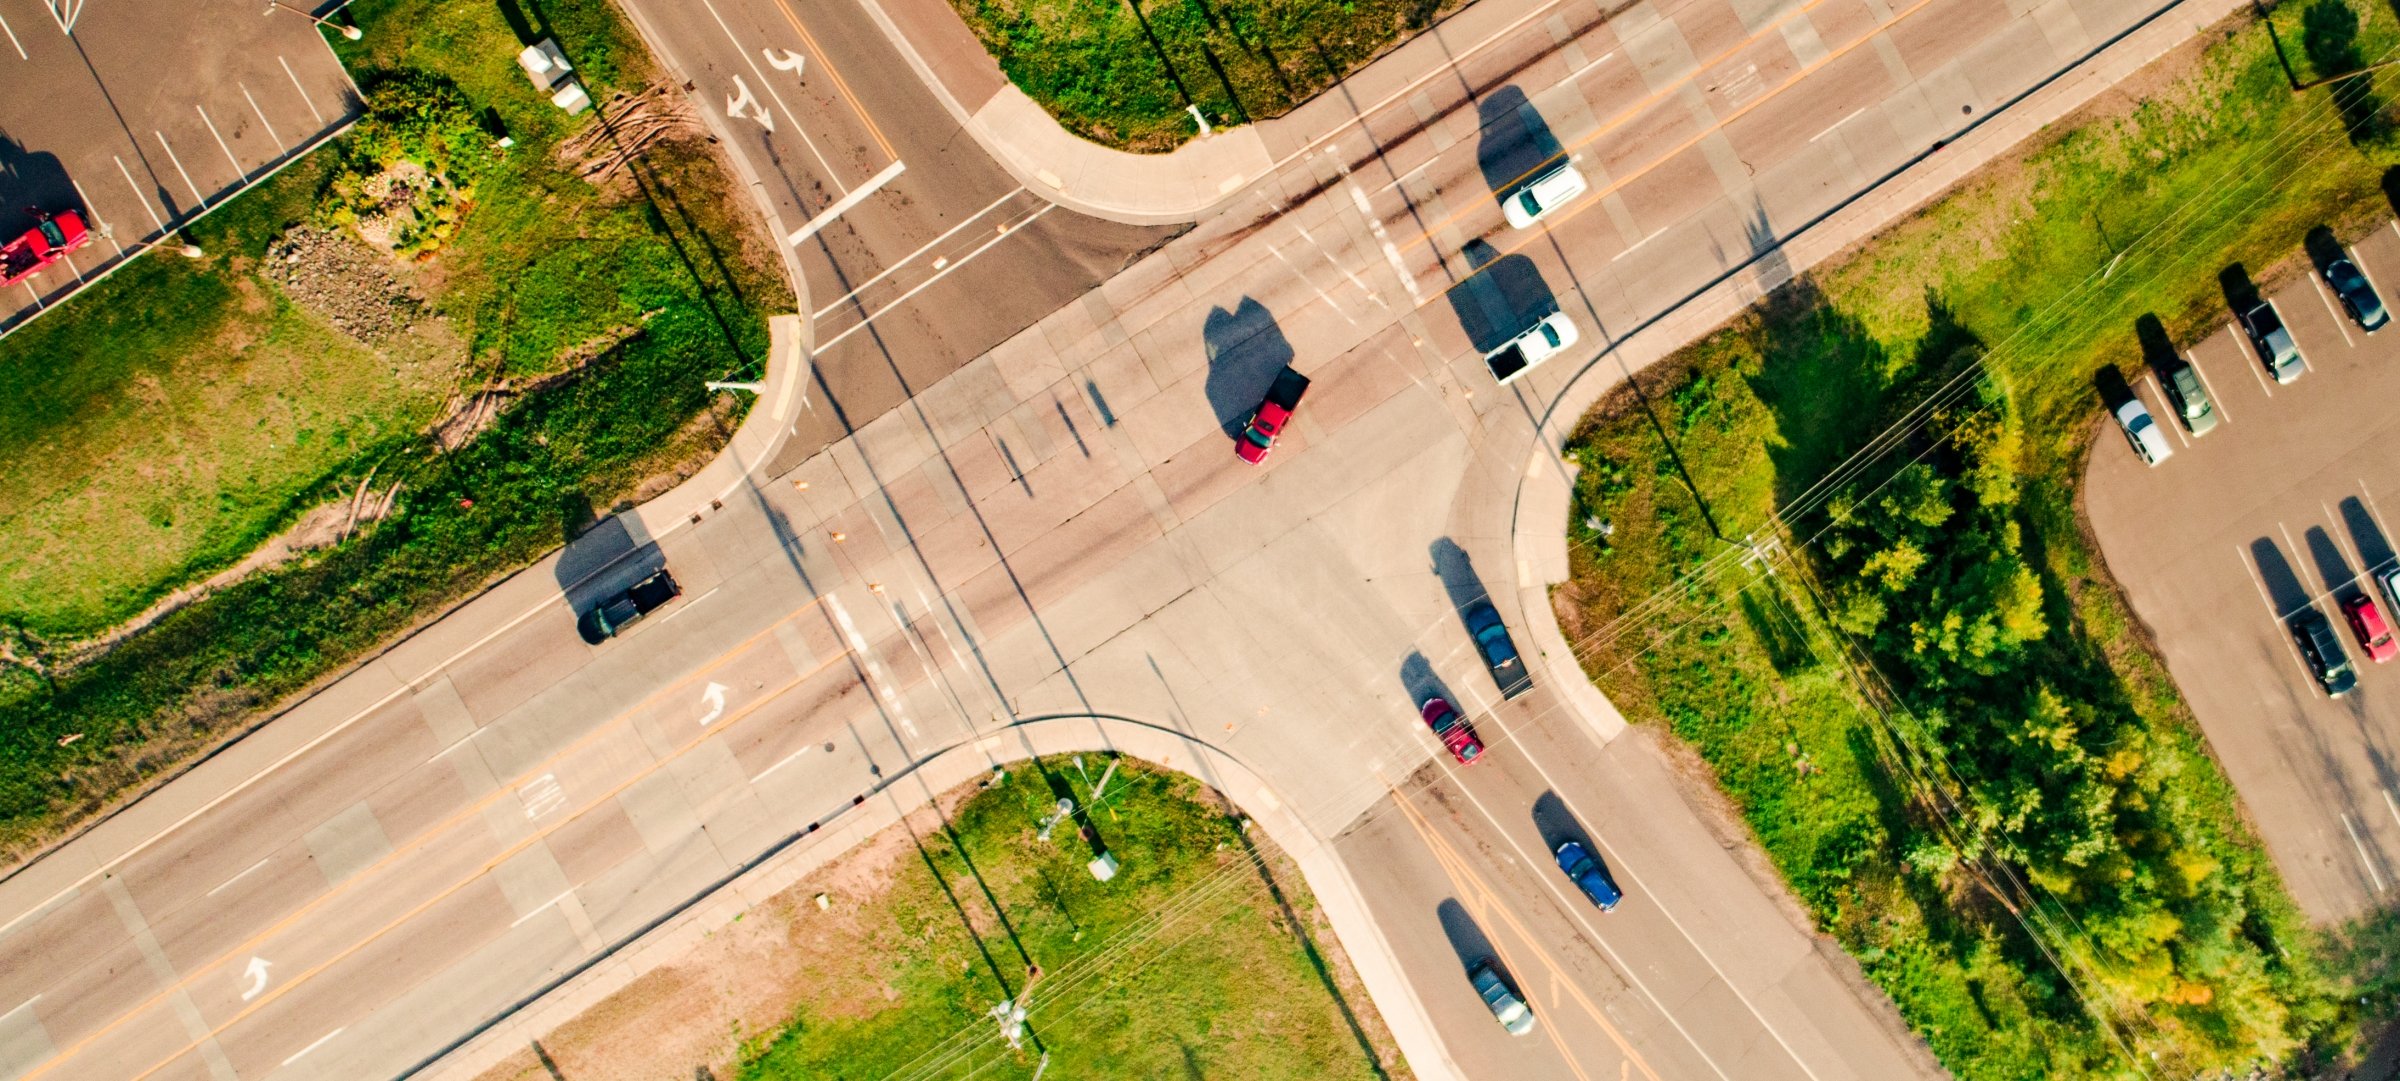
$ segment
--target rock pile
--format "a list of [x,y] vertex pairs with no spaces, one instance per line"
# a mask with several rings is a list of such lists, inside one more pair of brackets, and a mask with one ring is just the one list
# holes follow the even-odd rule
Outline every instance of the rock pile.
[[425,302],[401,280],[391,260],[343,231],[304,225],[289,230],[269,249],[267,271],[295,304],[329,321],[337,330],[373,345],[403,334],[425,315]]

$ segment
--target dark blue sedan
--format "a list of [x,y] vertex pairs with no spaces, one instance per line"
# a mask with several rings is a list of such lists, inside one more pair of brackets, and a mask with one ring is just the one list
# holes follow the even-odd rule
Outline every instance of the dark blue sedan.
[[1580,844],[1570,841],[1560,845],[1555,854],[1561,868],[1567,875],[1595,905],[1603,911],[1613,910],[1622,898],[1621,891],[1605,872]]

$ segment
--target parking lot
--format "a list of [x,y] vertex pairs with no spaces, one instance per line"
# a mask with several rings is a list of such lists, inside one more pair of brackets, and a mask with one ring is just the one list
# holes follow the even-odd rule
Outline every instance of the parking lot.
[[[2372,581],[2373,572],[2395,564],[2393,520],[2400,504],[2400,328],[2362,333],[2313,274],[2271,294],[2309,368],[2292,384],[2275,386],[2246,338],[2231,324],[2183,351],[2216,401],[2222,423],[2200,438],[2188,433],[2153,371],[2132,387],[2168,431],[2173,454],[2155,468],[2144,465],[2110,424],[2094,447],[2087,479],[2089,513],[2109,566],[2158,640],[2168,664],[2305,912],[2318,921],[2340,920],[2392,901],[2400,885],[2400,665],[2370,662],[2343,617],[2340,601],[2366,591],[2389,616],[2392,603]],[[2287,628],[2290,617],[2312,605],[2332,622],[2359,675],[2357,689],[2336,700],[2321,691]],[[2400,226],[2391,224],[2350,245],[2349,254],[2390,304],[2400,283]]]
[[272,5],[263,0],[215,0],[205,3],[140,3],[133,0],[0,0],[0,149],[0,241],[17,237],[34,224],[34,211],[82,210],[95,236],[87,246],[0,295],[0,330],[8,327],[234,193],[339,127],[359,109],[356,89],[307,16],[308,0]]

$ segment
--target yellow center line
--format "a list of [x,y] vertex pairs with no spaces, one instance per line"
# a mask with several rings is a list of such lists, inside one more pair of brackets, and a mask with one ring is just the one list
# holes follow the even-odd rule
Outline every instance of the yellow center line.
[[888,160],[898,161],[897,153],[863,105],[851,91],[833,63],[829,54],[816,40],[803,24],[786,0],[775,0],[776,5],[791,26],[815,55],[818,64],[830,77],[837,90],[864,124]]
[[[393,851],[209,961],[186,970],[175,982],[53,1056],[47,1062],[26,1073],[21,1081],[37,1078],[175,994],[186,990],[204,973],[227,964],[332,903],[360,889],[381,871],[443,838],[445,832],[476,817],[505,798],[513,797],[522,785],[597,740],[629,726],[631,719],[668,695],[713,672],[767,640],[774,630],[816,607],[821,598],[813,598],[714,659],[648,695],[604,724],[587,732],[467,806],[448,815]],[[701,740],[696,740],[653,765],[651,770],[674,760]],[[728,717],[703,732],[702,740],[732,722]],[[559,822],[563,825],[591,809],[595,800]],[[465,880],[469,882],[485,872],[480,869]],[[261,1004],[279,995],[280,991],[261,1000]],[[823,670],[823,663],[808,675]],[[761,699],[743,712],[765,701]]]
[[[1541,945],[1539,941],[1500,900],[1496,891],[1438,834],[1400,790],[1386,782],[1395,803],[1466,902],[1475,903],[1476,914],[1495,919],[1528,944],[1534,957],[1552,978],[1552,989],[1564,988],[1568,997],[1593,1019],[1624,1055],[1627,1063],[1651,1081],[1661,1080],[1635,1047]],[[1552,1039],[1578,1077],[1586,1076],[1555,1033]],[[1494,935],[1492,946],[1512,973],[1521,972]]]

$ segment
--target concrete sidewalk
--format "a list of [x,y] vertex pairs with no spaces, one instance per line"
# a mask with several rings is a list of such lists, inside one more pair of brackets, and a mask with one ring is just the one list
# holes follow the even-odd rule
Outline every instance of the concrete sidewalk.
[[951,789],[990,775],[993,769],[1038,756],[1115,751],[1187,773],[1219,791],[1294,861],[1415,1075],[1430,1081],[1451,1081],[1465,1076],[1450,1058],[1349,873],[1327,842],[1318,838],[1259,774],[1226,751],[1170,727],[1119,717],[1037,717],[944,750],[900,772],[825,829],[794,835],[725,884],[632,940],[614,945],[532,1004],[466,1040],[421,1076],[469,1081],[601,1003],[645,973],[677,962],[706,938]]

